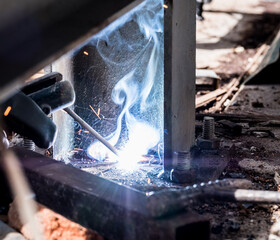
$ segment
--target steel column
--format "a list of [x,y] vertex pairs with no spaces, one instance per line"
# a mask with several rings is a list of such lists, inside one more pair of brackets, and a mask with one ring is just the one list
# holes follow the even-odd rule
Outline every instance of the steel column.
[[165,111],[164,122],[165,135],[164,146],[165,150],[164,157],[164,167],[167,172],[176,166],[173,159],[173,152],[189,151],[194,144],[195,136],[195,56],[196,44],[195,40],[196,33],[195,10],[196,2],[193,0],[165,0],[165,12],[164,35],[165,42],[164,73],[164,113]]

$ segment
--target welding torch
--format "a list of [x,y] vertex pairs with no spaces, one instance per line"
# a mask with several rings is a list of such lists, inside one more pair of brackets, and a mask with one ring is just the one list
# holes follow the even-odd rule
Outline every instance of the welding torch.
[[113,146],[97,132],[91,127],[80,117],[73,111],[68,107],[74,104],[75,98],[75,93],[73,87],[69,81],[62,81],[62,75],[58,73],[51,73],[30,83],[26,85],[22,90],[25,93],[34,101],[35,101],[40,108],[47,114],[63,109],[76,121],[78,122],[109,149],[118,156],[118,150]]
[[104,138],[96,131],[90,126],[80,117],[72,110],[68,107],[63,110],[66,112],[76,121],[83,127],[87,130],[102,143],[117,156],[119,156],[118,151],[117,149]]
[[75,98],[75,93],[73,87],[69,81],[62,81],[62,75],[58,73],[51,73],[47,75],[32,82],[32,84],[28,84],[23,88],[23,92],[25,92],[33,100],[38,104],[43,111],[47,114],[63,109],[76,121],[78,122],[103,144],[115,154],[118,156],[118,150],[113,146],[96,131],[90,126],[80,117],[73,111],[68,107],[74,104]]
[[51,73],[38,79],[31,84],[27,84],[23,89],[23,90],[32,100],[36,102],[39,107],[47,114],[63,109],[76,121],[78,122],[103,144],[115,154],[118,156],[118,150],[113,146],[97,132],[72,110],[69,107],[74,104],[75,98],[75,93],[72,84],[68,81],[62,81],[62,75],[58,73]]
[[21,91],[4,103],[2,107],[4,109],[12,108],[12,111],[4,118],[5,122],[10,128],[23,136],[27,137],[34,141],[37,146],[43,148],[49,148],[54,142],[56,134],[56,125],[45,115],[64,109],[72,118],[78,122],[103,144],[115,154],[118,156],[118,150],[113,146],[73,111],[69,107],[74,104],[75,98],[75,93],[72,84],[68,81],[62,81],[63,77],[60,73],[53,72],[26,84],[21,90]]

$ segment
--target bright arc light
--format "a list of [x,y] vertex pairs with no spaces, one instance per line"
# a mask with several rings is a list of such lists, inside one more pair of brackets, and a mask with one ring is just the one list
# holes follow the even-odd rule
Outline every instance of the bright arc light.
[[128,170],[132,170],[136,168],[137,164],[143,157],[143,155],[147,154],[149,150],[150,149],[156,145],[159,141],[160,140],[160,136],[159,132],[152,127],[147,124],[143,122],[136,122],[131,126],[130,127],[130,136],[129,140],[123,150],[120,151],[119,162],[119,166],[120,168]]
[[117,168],[122,169],[128,171],[134,171],[137,167],[137,163],[140,159],[140,156],[134,156],[130,154],[132,153],[126,152],[121,152],[119,157],[119,161],[117,165]]
[[119,157],[116,156],[100,142],[96,142],[88,148],[88,154],[98,160],[103,160],[107,158],[113,161],[118,161],[117,167],[125,170],[132,171],[136,169],[138,163],[148,151],[158,143],[160,139],[160,135],[158,131],[144,122],[138,121],[133,124],[130,128],[129,140],[125,146],[119,152]]

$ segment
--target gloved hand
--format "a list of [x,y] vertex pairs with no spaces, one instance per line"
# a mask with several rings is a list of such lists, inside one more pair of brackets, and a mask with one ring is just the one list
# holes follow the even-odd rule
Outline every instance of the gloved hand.
[[56,135],[56,125],[52,121],[40,108],[32,99],[21,92],[19,92],[13,96],[1,105],[1,113],[3,117],[3,122],[7,128],[11,130],[34,141],[34,142],[38,147],[47,149],[52,145],[55,139]]

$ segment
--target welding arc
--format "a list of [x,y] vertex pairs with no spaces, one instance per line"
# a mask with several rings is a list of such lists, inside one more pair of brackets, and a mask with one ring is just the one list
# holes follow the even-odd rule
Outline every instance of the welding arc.
[[102,143],[110,150],[116,155],[119,156],[118,151],[118,150],[105,139],[97,132],[90,126],[80,117],[73,111],[69,108],[65,108],[64,111],[65,111],[76,121],[83,127],[87,130]]

